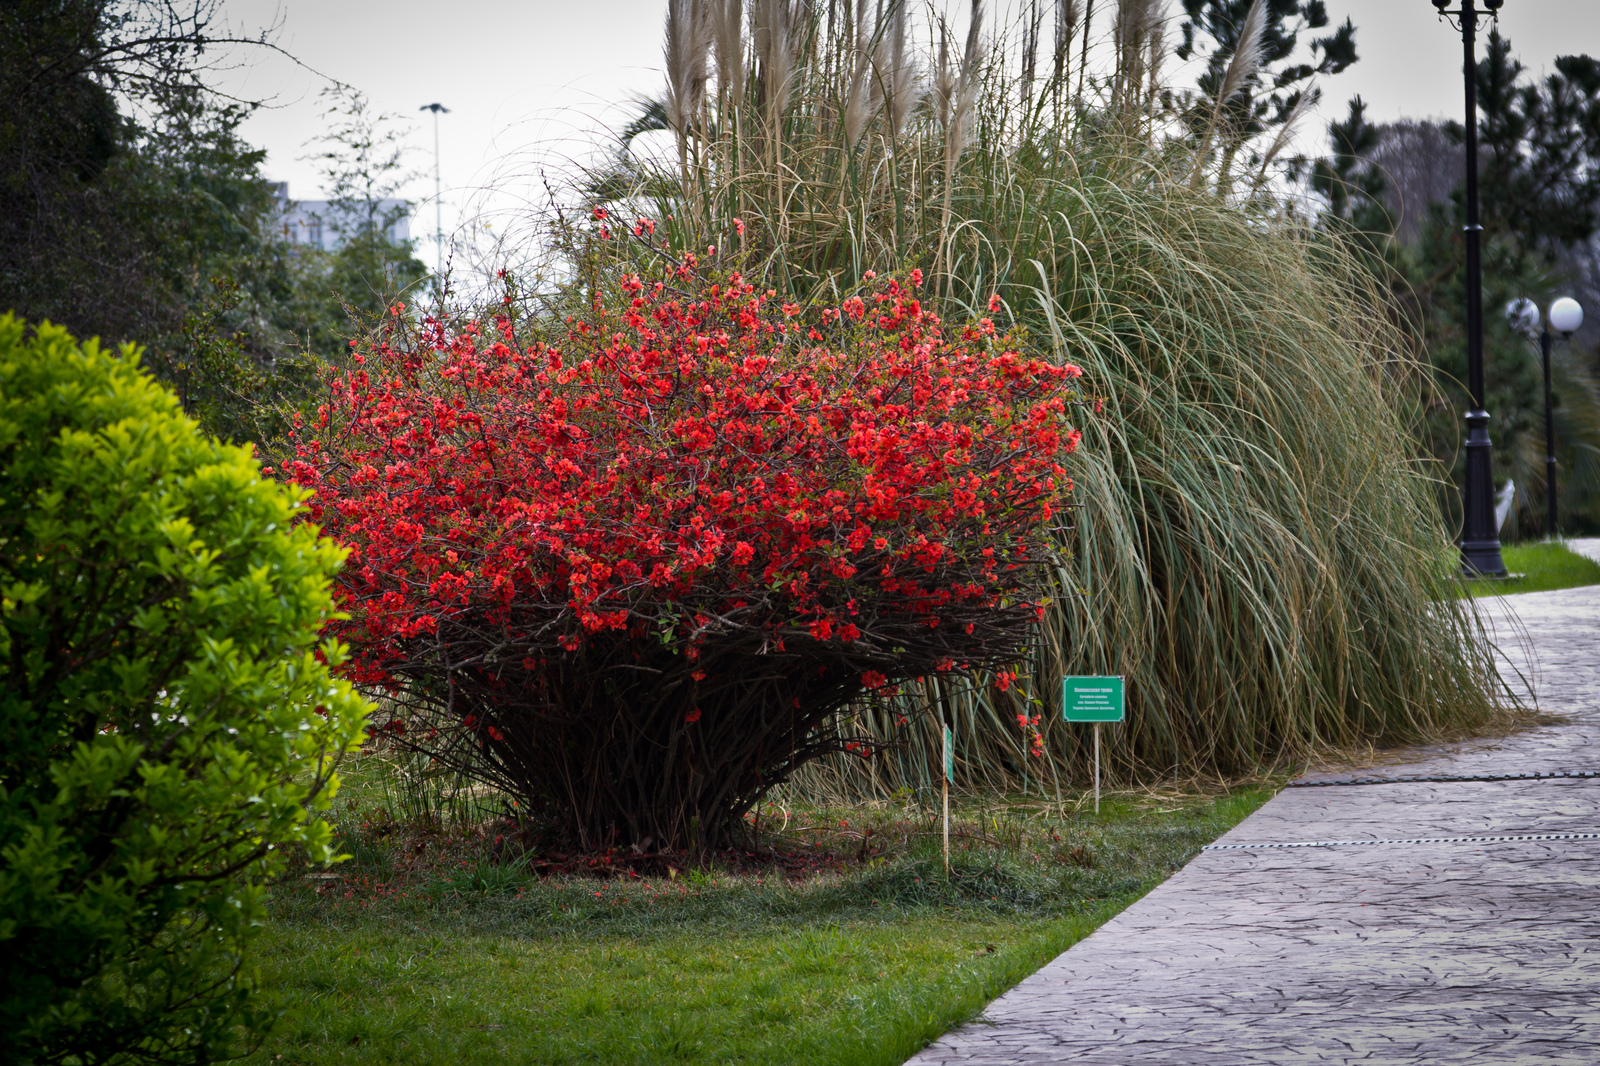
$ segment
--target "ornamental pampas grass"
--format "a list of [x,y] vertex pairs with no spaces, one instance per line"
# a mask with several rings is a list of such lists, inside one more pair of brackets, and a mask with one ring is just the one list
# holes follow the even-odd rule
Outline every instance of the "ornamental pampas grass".
[[[1002,31],[985,51],[977,18],[957,61],[954,35],[929,26],[929,48],[916,54],[903,7],[887,3],[880,18],[859,2],[810,9],[794,30],[818,44],[796,67],[781,126],[781,158],[757,136],[721,112],[702,128],[701,168],[687,184],[644,166],[629,174],[634,206],[660,220],[670,251],[725,244],[735,216],[746,222],[746,275],[795,298],[839,299],[856,289],[865,270],[923,265],[948,314],[979,312],[998,293],[996,319],[1015,319],[1085,370],[1086,404],[1103,404],[1078,457],[1080,521],[1059,565],[1059,587],[1036,655],[1014,687],[928,685],[907,696],[901,711],[932,710],[897,752],[813,771],[859,793],[936,783],[939,720],[955,724],[962,780],[996,790],[1083,779],[1087,766],[1080,735],[1044,715],[1045,758],[1030,757],[1015,718],[1053,709],[1062,673],[1127,676],[1131,723],[1107,735],[1110,771],[1124,781],[1168,774],[1240,774],[1344,746],[1442,737],[1496,718],[1496,675],[1471,603],[1457,600],[1428,468],[1408,433],[1407,412],[1428,399],[1419,369],[1362,270],[1330,239],[1304,227],[1255,180],[1243,204],[1216,195],[1227,146],[1241,147],[1225,106],[1259,71],[1264,8],[1254,5],[1206,130],[1186,141],[1168,140],[1153,105],[1164,5],[1126,0],[1108,21],[1124,43],[1121,90],[1115,68],[1090,78],[1066,60],[1093,32],[1094,5],[1057,3],[1056,64],[1037,64],[1031,118],[1019,119],[1022,89]],[[924,107],[892,104],[920,62],[933,84]],[[748,69],[740,99],[719,88],[717,107],[750,109],[760,97]],[[897,736],[893,720],[864,714],[859,725]]]

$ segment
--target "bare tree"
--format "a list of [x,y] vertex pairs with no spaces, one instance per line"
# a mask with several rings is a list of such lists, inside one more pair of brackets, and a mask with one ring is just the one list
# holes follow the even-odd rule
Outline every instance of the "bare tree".
[[1383,176],[1384,203],[1394,221],[1396,237],[1409,245],[1418,238],[1431,205],[1449,202],[1454,191],[1461,183],[1464,170],[1464,152],[1461,143],[1452,140],[1443,124],[1429,121],[1403,120],[1376,127],[1377,143],[1368,156],[1368,163]]

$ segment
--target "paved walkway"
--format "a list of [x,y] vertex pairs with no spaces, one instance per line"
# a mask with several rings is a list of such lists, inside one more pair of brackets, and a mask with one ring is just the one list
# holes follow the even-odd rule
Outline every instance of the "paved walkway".
[[[912,1059],[913,1066],[1070,1062],[1114,1066],[1153,1063],[1280,1066],[1300,1062],[1410,1064],[1600,1063],[1600,777],[1555,777],[1527,780],[1466,780],[1287,789],[1138,903],[991,1004],[979,1021],[949,1034]],[[1507,738],[1427,752],[1418,762],[1374,768],[1369,774],[1467,776],[1600,771],[1600,587],[1516,596],[1489,605],[1497,637],[1546,712],[1564,720]],[[1270,846],[1300,842],[1331,843],[1314,847]]]
[[1583,539],[1571,539],[1565,542],[1570,549],[1600,563],[1600,538],[1585,538]]

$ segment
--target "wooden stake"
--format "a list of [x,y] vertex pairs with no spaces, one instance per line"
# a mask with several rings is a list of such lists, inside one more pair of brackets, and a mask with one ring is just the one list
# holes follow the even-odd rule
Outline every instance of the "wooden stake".
[[1094,780],[1095,812],[1098,816],[1100,808],[1100,726],[1097,722],[1094,726]]

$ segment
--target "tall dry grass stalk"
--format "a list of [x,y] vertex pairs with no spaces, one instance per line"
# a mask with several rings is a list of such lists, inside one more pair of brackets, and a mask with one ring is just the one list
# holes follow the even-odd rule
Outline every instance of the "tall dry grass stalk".
[[1265,28],[1265,0],[1254,0],[1247,12],[1237,46],[1215,94],[1213,108],[1193,157],[1190,181],[1195,188],[1199,188],[1211,161],[1213,148],[1220,136],[1223,142],[1222,161],[1217,167],[1218,188],[1225,190],[1232,158],[1242,143],[1240,135],[1229,130],[1230,107],[1237,96],[1248,87],[1260,71],[1263,58],[1263,36]]
[[[1069,51],[1090,32],[1092,5],[1057,4],[1055,61],[1024,79],[1003,35],[985,43],[976,15],[957,59],[951,34],[930,26],[931,92],[922,107],[905,6],[859,2],[798,11],[786,32],[805,44],[777,59],[771,37],[744,43],[756,70],[723,68],[735,49],[716,31],[719,84],[708,120],[690,128],[696,172],[687,179],[640,163],[624,174],[632,203],[664,220],[667,241],[683,249],[730,244],[734,216],[749,224],[743,269],[787,294],[834,299],[855,289],[864,271],[930,266],[950,316],[980,309],[994,292],[1042,345],[1086,368],[1086,440],[1075,473],[1079,531],[1063,548],[1058,587],[1035,660],[1010,692],[974,683],[931,682],[885,712],[861,711],[862,733],[906,742],[869,761],[842,759],[807,771],[806,784],[886,793],[936,783],[939,722],[955,724],[963,780],[995,789],[1055,787],[1085,779],[1085,732],[1056,721],[1059,681],[1064,674],[1120,674],[1128,677],[1129,723],[1105,734],[1112,776],[1241,774],[1357,744],[1434,738],[1487,721],[1497,713],[1491,654],[1470,602],[1458,600],[1429,480],[1401,412],[1413,409],[1423,379],[1361,270],[1332,239],[1304,228],[1254,181],[1244,202],[1220,196],[1219,160],[1240,147],[1223,109],[1259,67],[1260,3],[1206,133],[1189,143],[1163,142],[1154,115],[1166,5],[1150,0],[1124,0],[1114,11],[1117,65],[1074,90]],[[1031,760],[1017,715],[1040,716],[1048,757]],[[891,723],[904,710],[922,710],[906,735]],[[713,25],[729,25],[727,11],[713,2]],[[770,90],[784,69],[782,107]]]

